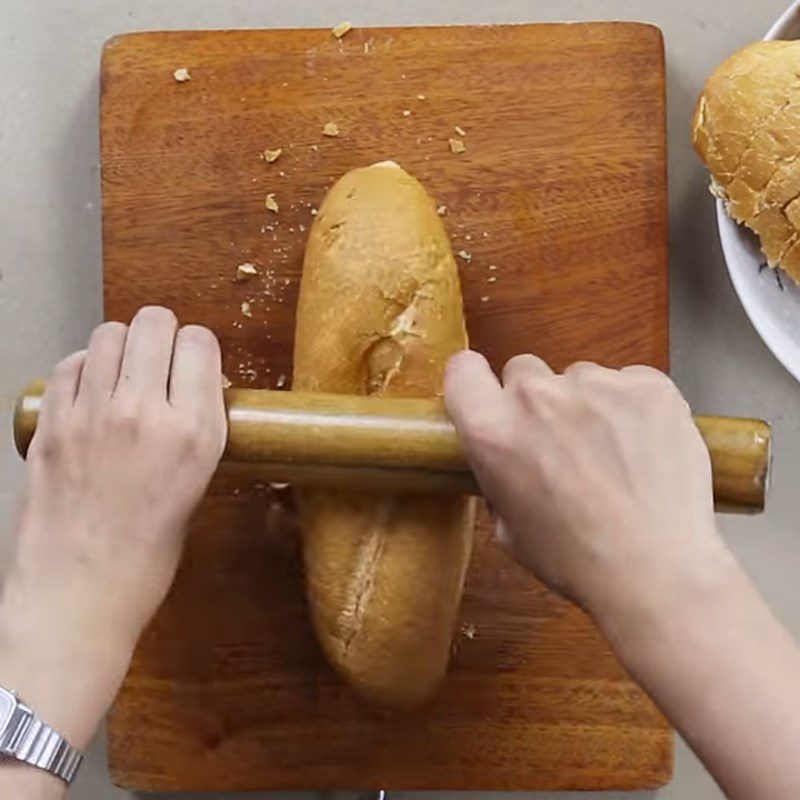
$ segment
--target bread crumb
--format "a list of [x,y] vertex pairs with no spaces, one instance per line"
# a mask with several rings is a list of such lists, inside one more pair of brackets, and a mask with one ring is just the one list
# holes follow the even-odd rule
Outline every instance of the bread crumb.
[[451,138],[448,141],[451,152],[455,154],[460,154],[466,152],[466,147],[463,141],[459,139]]
[[173,73],[173,77],[175,81],[180,83],[187,82],[191,79],[190,73],[188,69],[184,67],[180,67],[182,68],[175,69]]
[[461,249],[457,254],[460,258],[469,263],[472,259],[472,254],[468,251]]
[[463,637],[472,640],[475,638],[477,632],[476,627],[473,623],[463,623],[461,627],[461,632]]
[[223,389],[227,389],[231,388],[232,384],[229,378],[223,373],[221,376],[221,380],[222,386]]
[[718,199],[725,201],[729,200],[725,189],[716,179],[712,177],[708,188],[711,195]]
[[268,485],[273,489],[279,491],[288,488],[291,484],[284,482],[272,482]]
[[311,146],[310,144],[310,149],[315,152],[318,152],[318,145],[314,144],[312,144]]
[[370,41],[365,41],[363,46],[363,50],[364,54],[369,54],[371,49],[371,45]]
[[286,382],[286,378],[285,374],[281,374],[278,378],[276,382],[276,387],[280,389],[284,386]]
[[269,149],[265,149],[263,152],[263,156],[264,160],[268,163],[272,163],[278,159],[282,153],[282,148],[278,148],[273,150]]
[[258,274],[255,265],[246,261],[245,263],[239,264],[236,269],[236,274],[237,280],[247,280],[251,276]]
[[495,265],[489,265],[488,269],[491,271],[494,271],[498,269],[499,268]]
[[420,101],[424,101],[427,99],[426,95],[422,94],[418,94],[416,98]]
[[343,37],[349,32],[351,31],[353,27],[351,21],[345,21],[332,28],[332,32],[333,36],[340,40]]
[[251,307],[249,302],[245,301],[241,303],[241,312],[243,316],[250,318],[252,317],[252,312]]
[[402,113],[404,117],[408,117],[412,114],[411,110],[407,109],[402,111]]
[[485,303],[489,301],[489,296],[483,296],[480,298],[481,302]]
[[497,277],[493,275],[487,279],[489,283],[493,283],[497,281]]
[[324,125],[322,134],[329,137],[336,137],[340,135],[340,130],[338,126],[335,122],[329,122]]
[[444,216],[447,212],[447,206],[442,204],[437,207],[437,214],[440,216]]
[[465,130],[460,126],[455,124],[454,129],[455,131],[459,136],[464,137],[467,135]]
[[270,193],[266,195],[265,203],[265,207],[274,213],[279,213],[279,206],[275,198],[275,193]]
[[318,210],[315,208],[311,208],[310,212],[312,216],[317,216],[318,214]]

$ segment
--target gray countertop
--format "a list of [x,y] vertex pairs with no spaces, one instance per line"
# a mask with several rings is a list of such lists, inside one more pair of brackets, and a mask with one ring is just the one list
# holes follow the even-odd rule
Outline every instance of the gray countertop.
[[[725,55],[763,34],[789,0],[604,0],[495,0],[491,3],[351,0],[4,0],[0,26],[0,185],[3,199],[0,222],[0,384],[2,388],[1,430],[8,431],[15,391],[31,378],[47,373],[58,358],[83,346],[91,329],[101,319],[101,272],[97,105],[99,55],[103,41],[114,33],[152,29],[331,26],[346,18],[362,25],[506,22],[593,19],[632,19],[650,21],[663,28],[667,50],[671,251],[671,334],[672,374],[696,411],[761,416],[773,422],[775,439],[774,480],[768,511],[758,518],[719,518],[729,542],[780,617],[800,638],[800,553],[794,483],[800,476],[800,422],[790,411],[800,389],[765,348],[745,317],[730,285],[718,245],[706,174],[691,152],[688,131],[691,110],[705,77]],[[655,793],[583,795],[579,796],[708,800],[722,796],[692,754],[679,744],[674,783]],[[23,471],[6,434],[0,452],[0,522],[0,564],[8,558],[10,513]],[[132,797],[112,788],[106,776],[101,736],[71,796],[82,800]],[[500,800],[500,793],[480,796]]]

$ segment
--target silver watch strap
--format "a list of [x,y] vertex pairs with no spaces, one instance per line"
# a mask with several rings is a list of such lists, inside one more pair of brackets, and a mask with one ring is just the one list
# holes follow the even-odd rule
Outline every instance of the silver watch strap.
[[70,784],[82,762],[84,756],[69,744],[63,737],[36,717],[30,709],[20,703],[15,714],[14,726],[2,749],[2,754],[46,771]]

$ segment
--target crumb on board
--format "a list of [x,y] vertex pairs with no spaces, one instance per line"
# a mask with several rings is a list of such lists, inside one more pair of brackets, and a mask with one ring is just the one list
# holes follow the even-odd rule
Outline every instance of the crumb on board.
[[489,283],[493,283],[497,281],[497,276],[492,275],[487,279]]
[[246,280],[250,277],[258,274],[255,265],[249,262],[244,262],[246,263],[239,264],[236,269],[236,274],[237,280]]
[[221,376],[221,380],[222,386],[223,389],[227,389],[231,388],[232,384],[229,378],[223,373]]
[[314,144],[312,144],[311,146],[310,144],[310,149],[315,152],[317,152],[319,148],[318,149],[318,145]]
[[437,214],[440,216],[444,216],[447,212],[447,206],[443,204],[437,207]]
[[187,82],[192,79],[189,71],[187,67],[182,67],[174,70],[173,77],[176,82],[182,83]]
[[460,154],[466,152],[466,147],[463,141],[459,139],[453,138],[449,138],[449,147],[451,152],[455,154]]
[[284,482],[272,482],[268,485],[273,489],[279,491],[287,489],[291,484]]
[[425,94],[418,94],[416,98],[420,101],[425,101],[427,98]]
[[459,136],[464,137],[466,136],[466,131],[460,126],[455,124],[454,129],[455,131]]
[[281,156],[282,152],[282,148],[277,148],[275,149],[265,149],[262,154],[265,162],[269,163],[273,163]]
[[483,296],[480,298],[481,302],[485,303],[489,301],[489,296]]
[[411,112],[412,113],[410,109],[406,109],[404,110],[403,110],[402,114],[404,117],[408,117],[411,116]]
[[461,627],[461,633],[463,637],[472,640],[475,638],[477,631],[476,626],[472,623],[463,623]]
[[457,255],[463,260],[469,263],[472,259],[472,254],[466,250],[462,249],[463,250],[458,251]]
[[281,387],[282,389],[286,382],[286,375],[284,374],[280,374],[276,382],[276,387],[280,389]]
[[332,28],[332,33],[335,38],[340,39],[353,29],[353,24],[349,21],[344,21]]
[[265,207],[274,213],[278,213],[279,209],[279,206],[275,198],[275,193],[268,193],[265,199]]
[[315,208],[311,208],[310,212],[312,216],[317,216],[318,214],[318,210]]
[[243,316],[250,318],[253,317],[250,303],[247,301],[241,302],[241,312]]
[[285,178],[286,176],[286,175],[285,171],[280,171],[279,174],[279,176]]
[[369,54],[371,49],[371,42],[369,41],[365,41],[363,45],[363,50],[364,54]]
[[331,121],[325,124],[322,131],[323,135],[330,137],[336,137],[340,135],[340,130],[337,124]]
[[498,269],[498,267],[497,266],[492,264],[493,265],[489,265],[488,269],[491,271],[494,271]]

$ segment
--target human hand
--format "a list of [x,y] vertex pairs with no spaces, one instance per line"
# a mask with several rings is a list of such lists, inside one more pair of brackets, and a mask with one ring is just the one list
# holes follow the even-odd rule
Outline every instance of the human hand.
[[453,357],[446,371],[445,401],[481,487],[501,520],[501,537],[518,561],[549,585],[598,615],[638,600],[648,591],[724,549],[714,525],[710,457],[683,398],[665,374],[641,365],[616,371],[581,361],[556,376],[544,361],[532,355],[516,356],[505,365],[500,383],[483,357],[469,350]]
[[129,327],[112,321],[95,329],[87,350],[62,360],[47,385],[38,427],[29,449],[27,481],[15,527],[16,553],[4,585],[0,616],[0,683],[19,690],[22,697],[38,709],[36,694],[46,706],[51,692],[48,681],[62,694],[74,690],[71,680],[103,685],[101,715],[121,680],[137,638],[170,588],[182,549],[185,522],[205,490],[223,452],[226,434],[219,345],[211,331],[195,325],[179,329],[174,313],[163,308],[147,307],[138,312]]

